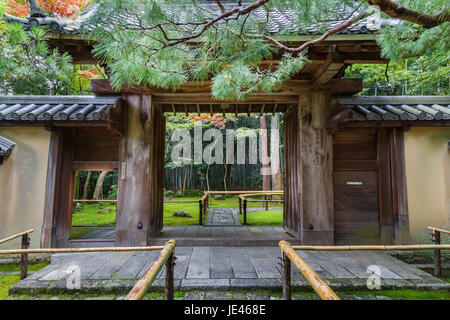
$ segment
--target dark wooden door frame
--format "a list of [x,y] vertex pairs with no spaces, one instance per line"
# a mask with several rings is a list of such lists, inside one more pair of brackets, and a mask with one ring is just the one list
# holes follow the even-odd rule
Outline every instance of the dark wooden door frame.
[[75,128],[60,128],[52,128],[50,139],[47,174],[44,216],[41,238],[41,247],[67,247],[70,236],[71,228],[71,216],[73,204],[73,184],[74,174],[72,168],[73,164],[74,150]]

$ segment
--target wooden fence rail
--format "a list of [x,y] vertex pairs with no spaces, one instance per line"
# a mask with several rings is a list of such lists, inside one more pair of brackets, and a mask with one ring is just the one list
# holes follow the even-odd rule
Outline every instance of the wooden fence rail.
[[[136,283],[135,287],[139,284],[139,290],[131,291],[127,297],[128,300],[134,300],[128,297],[133,291],[138,298],[142,293],[141,289],[145,291],[142,296],[147,292],[148,288],[151,284],[161,268],[162,264],[166,263],[166,297],[169,299],[173,299],[173,278],[174,262],[175,258],[174,253],[174,249],[176,244],[175,240],[170,240],[163,246],[130,247],[108,247],[86,248],[46,248],[28,249],[26,248],[18,249],[0,250],[0,255],[12,255],[21,254],[22,256],[28,256],[28,254],[43,253],[49,254],[64,253],[76,253],[99,252],[118,252],[141,251],[151,251],[162,250],[157,260],[154,261],[141,280]],[[25,276],[22,278],[22,271],[21,274],[21,280],[26,277],[27,268],[27,264],[21,264],[25,269]],[[12,237],[8,237],[9,240]]]
[[176,242],[175,240],[169,240],[161,251],[159,257],[154,261],[151,264],[140,280],[139,279],[132,289],[128,294],[124,300],[141,300],[145,295],[159,272],[165,263],[166,269],[166,283],[165,292],[167,300],[173,300],[174,292],[174,277],[173,273],[174,269],[174,257]]
[[261,191],[257,193],[251,192],[253,193],[241,194],[238,196],[239,206],[239,214],[243,214],[243,224],[246,225],[247,223],[247,203],[250,202],[259,202],[266,203],[266,210],[268,210],[268,203],[271,202],[283,202],[283,200],[269,200],[265,199],[257,200],[252,200],[246,199],[247,197],[254,196],[259,196],[263,195],[264,197],[276,195],[282,195],[285,193],[278,191]]
[[[4,243],[11,240],[15,239],[19,237],[22,237],[21,244],[21,248],[24,249],[28,249],[30,244],[30,238],[29,234],[35,231],[33,230],[35,229],[30,229],[25,231],[0,240],[0,244]],[[28,254],[26,253],[22,253],[21,256],[21,266],[20,279],[24,280],[27,276],[28,266]]]
[[324,300],[341,300],[334,292],[306,262],[299,256],[288,242],[283,240],[278,243],[281,249],[282,256],[283,278],[283,296],[285,300],[291,300],[291,262],[295,265],[319,296]]
[[[436,228],[429,227],[429,229],[433,230],[433,241],[436,243],[432,245],[370,245],[365,245],[331,246],[293,246],[292,248],[295,250],[310,250],[337,251],[360,250],[425,250],[434,250],[434,274],[437,278],[441,276],[441,250],[450,250],[450,244],[440,244],[440,235],[437,234]],[[450,234],[450,232],[446,230],[442,230],[446,232]]]
[[[432,232],[432,240],[434,244],[439,245],[441,244],[441,233],[445,234],[450,235],[450,231],[434,227],[428,226],[427,228],[431,230]],[[434,249],[434,275],[437,277],[441,277],[442,273],[441,268],[441,254],[440,249]]]

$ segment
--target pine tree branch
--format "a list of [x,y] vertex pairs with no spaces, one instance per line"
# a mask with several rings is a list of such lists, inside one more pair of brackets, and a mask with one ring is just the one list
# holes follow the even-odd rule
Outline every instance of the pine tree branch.
[[257,35],[252,37],[262,38],[268,41],[283,50],[287,52],[294,53],[299,53],[304,51],[311,46],[319,44],[324,41],[330,36],[336,33],[345,29],[359,21],[375,13],[374,9],[369,9],[354,17],[350,18],[343,23],[326,31],[323,35],[318,38],[304,43],[298,47],[291,47],[287,46],[274,38],[266,35]]
[[366,0],[369,4],[373,6],[377,6],[380,11],[388,15],[393,18],[396,18],[414,23],[422,26],[426,28],[432,28],[442,24],[450,21],[450,9],[448,5],[444,6],[441,10],[434,15],[423,14],[413,10],[404,7],[390,0]]
[[165,46],[174,46],[178,44],[186,42],[200,37],[211,27],[217,24],[218,22],[226,20],[236,14],[239,16],[247,14],[253,11],[262,6],[270,0],[258,0],[244,6],[237,6],[230,10],[226,11],[226,10],[218,17],[213,19],[204,25],[202,29],[198,32],[189,36],[182,37],[178,38],[169,38],[167,34],[161,25],[157,25],[157,26],[163,34],[164,38],[169,42]]
[[226,11],[223,5],[220,0],[214,0],[214,1],[218,6],[220,9],[222,13],[222,14],[226,12]]

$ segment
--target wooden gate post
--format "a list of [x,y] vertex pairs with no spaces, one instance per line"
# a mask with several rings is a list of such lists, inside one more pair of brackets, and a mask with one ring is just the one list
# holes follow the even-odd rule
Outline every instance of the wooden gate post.
[[247,223],[247,201],[248,200],[244,199],[243,204],[243,215],[244,213],[243,220],[243,224],[246,225]]
[[[441,253],[440,249],[434,249],[434,276],[439,277],[441,277]],[[433,240],[434,244],[440,245],[441,244],[440,237],[440,232],[437,230],[433,230]]]
[[332,137],[328,130],[328,123],[330,112],[330,92],[314,91],[300,97],[299,103],[300,123],[299,133],[300,145],[300,159],[296,160],[300,162],[301,168],[300,172],[301,176],[299,182],[301,190],[295,190],[294,194],[298,197],[297,201],[300,205],[300,222],[299,229],[300,237],[304,244],[330,245],[334,243],[334,217],[333,194],[333,166]]
[[282,251],[282,261],[283,281],[283,299],[286,300],[291,300],[291,263],[287,255]]
[[[21,254],[21,268],[20,279],[22,280],[26,278],[27,277],[28,259],[28,254]],[[22,237],[22,241],[21,245],[22,249],[28,249],[30,244],[30,239],[29,234],[24,234]]]
[[148,95],[124,95],[123,114],[124,132],[120,144],[120,157],[118,191],[117,219],[116,224],[116,246],[144,246],[149,244],[151,237],[161,231],[163,224],[163,197],[165,121],[161,108],[152,103],[152,97]]
[[199,200],[199,225],[200,225],[204,224],[202,222],[203,209],[202,208],[202,200]]
[[165,283],[166,281],[165,291],[165,295],[167,300],[173,300],[174,298],[174,279],[175,251],[173,251],[170,255],[166,262],[166,276]]

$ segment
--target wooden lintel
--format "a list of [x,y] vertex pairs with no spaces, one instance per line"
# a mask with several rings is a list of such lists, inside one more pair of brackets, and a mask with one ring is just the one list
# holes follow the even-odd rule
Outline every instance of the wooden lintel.
[[118,169],[118,162],[114,161],[74,161],[72,167],[74,172],[75,171],[117,171]]
[[118,92],[113,90],[108,80],[92,80],[91,88],[94,93],[101,95],[106,95],[122,93],[123,94],[151,94],[153,98],[154,103],[165,104],[178,104],[182,103],[189,104],[205,104],[238,103],[242,104],[263,103],[292,103],[294,104],[298,102],[298,94],[312,90],[310,89],[328,91],[333,95],[354,95],[362,90],[362,79],[331,79],[326,83],[318,86],[309,80],[289,80],[277,87],[274,93],[256,93],[249,97],[244,101],[221,101],[214,99],[211,95],[211,81],[199,82],[189,82],[177,88],[176,93],[169,89],[138,87],[125,87]]

